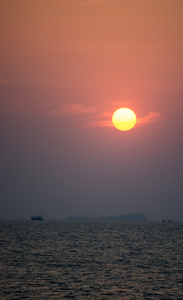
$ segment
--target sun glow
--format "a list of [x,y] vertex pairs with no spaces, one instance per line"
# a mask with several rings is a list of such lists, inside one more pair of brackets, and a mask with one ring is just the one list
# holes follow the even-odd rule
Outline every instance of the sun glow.
[[116,110],[113,115],[112,118],[113,125],[119,130],[123,131],[127,131],[131,129],[135,126],[136,122],[136,116],[134,112],[131,109],[127,108],[121,108],[117,110]]

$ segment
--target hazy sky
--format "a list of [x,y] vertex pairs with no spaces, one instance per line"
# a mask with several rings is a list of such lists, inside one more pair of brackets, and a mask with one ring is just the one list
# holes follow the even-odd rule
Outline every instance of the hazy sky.
[[[0,148],[0,218],[19,218],[26,219],[35,214],[43,214],[46,219],[61,219],[71,215],[78,216],[109,216],[130,213],[145,213],[149,220],[176,219],[183,220],[183,30],[183,0],[177,0],[0,0]],[[113,112],[120,107],[129,107],[137,114],[137,125],[129,131],[123,132],[113,127],[111,121]]]

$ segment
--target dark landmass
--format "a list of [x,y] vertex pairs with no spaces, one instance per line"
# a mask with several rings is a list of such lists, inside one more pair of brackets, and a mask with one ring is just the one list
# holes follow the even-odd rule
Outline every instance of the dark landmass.
[[140,213],[136,213],[132,214],[126,214],[118,216],[104,217],[98,218],[101,220],[108,220],[112,221],[112,220],[116,221],[120,220],[118,221],[148,221],[148,220],[144,214]]
[[73,221],[98,221],[96,220],[103,221],[136,221],[141,222],[148,221],[147,217],[144,214],[140,213],[135,213],[131,214],[125,214],[118,216],[101,217],[97,218],[90,217],[86,217],[80,216],[82,217],[72,216],[66,217],[66,220]]

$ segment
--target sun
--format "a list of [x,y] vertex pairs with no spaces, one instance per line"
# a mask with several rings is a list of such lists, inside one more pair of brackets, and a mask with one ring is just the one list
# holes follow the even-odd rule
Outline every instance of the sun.
[[136,122],[136,116],[134,112],[131,109],[127,108],[118,108],[114,113],[112,117],[112,122],[115,127],[119,130],[123,131],[127,131],[131,129],[135,126]]

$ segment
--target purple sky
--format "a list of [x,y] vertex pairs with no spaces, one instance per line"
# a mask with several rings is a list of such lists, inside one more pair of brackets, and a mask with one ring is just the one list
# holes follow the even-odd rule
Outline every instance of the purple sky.
[[[0,218],[15,218],[28,219],[35,214],[43,214],[46,219],[61,219],[71,215],[78,216],[108,216],[129,213],[145,213],[149,220],[176,219],[183,220],[183,123],[182,119],[183,107],[183,0],[34,0],[0,0],[1,39],[0,54],[0,138],[1,142],[0,153]],[[111,121],[113,112],[120,107],[130,107],[137,115],[137,125],[129,131],[123,132],[113,127]]]

